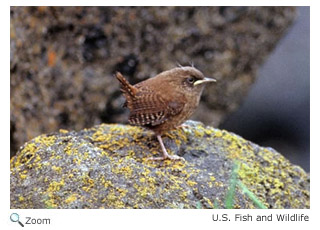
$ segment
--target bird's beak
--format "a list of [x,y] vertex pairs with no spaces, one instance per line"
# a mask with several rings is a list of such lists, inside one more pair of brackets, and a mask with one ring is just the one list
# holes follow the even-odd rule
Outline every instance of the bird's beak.
[[205,83],[214,82],[216,82],[216,79],[210,78],[203,78],[205,79],[195,81],[194,84],[194,86]]

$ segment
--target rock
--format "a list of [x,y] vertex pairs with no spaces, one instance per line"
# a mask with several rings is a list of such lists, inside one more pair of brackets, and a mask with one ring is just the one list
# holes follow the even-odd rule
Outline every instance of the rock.
[[116,70],[120,71],[133,83],[149,78],[162,71],[175,67],[178,63],[188,66],[192,61],[205,75],[219,79],[217,84],[213,84],[205,90],[201,105],[193,118],[217,126],[230,111],[235,110],[243,99],[254,80],[257,69],[282,36],[296,16],[295,7],[47,7],[40,7],[11,7],[10,34],[11,55],[10,62],[11,77],[10,81],[11,121],[11,154],[13,155],[23,143],[43,133],[53,132],[61,128],[78,130],[102,123],[119,122],[124,123],[127,119],[126,110],[120,108],[123,102],[118,83],[112,75]]
[[[104,124],[77,132],[61,130],[57,133],[41,135],[26,143],[11,160],[11,209],[21,208],[25,209],[38,208],[225,208],[225,202],[230,182],[231,173],[236,161],[239,162],[238,179],[268,208],[309,208],[309,175],[298,166],[293,165],[279,153],[272,149],[261,147],[234,134],[223,130],[215,129],[198,122],[188,121],[183,129],[173,130],[163,137],[165,145],[170,153],[178,154],[184,157],[186,161],[150,161],[146,158],[159,154],[161,150],[158,142],[151,132],[143,128],[116,124]],[[238,185],[233,198],[234,208],[256,208],[255,204]]]

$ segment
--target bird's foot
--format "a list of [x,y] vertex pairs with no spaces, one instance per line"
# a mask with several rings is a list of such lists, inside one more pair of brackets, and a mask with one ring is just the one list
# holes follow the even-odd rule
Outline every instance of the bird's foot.
[[164,160],[168,159],[173,160],[183,160],[185,159],[181,157],[176,155],[169,155],[163,143],[162,139],[160,135],[157,135],[157,138],[160,144],[162,151],[163,154],[162,157],[152,157],[147,159],[150,160]]
[[176,129],[180,130],[184,133],[189,133],[191,128],[191,126],[187,124],[182,124],[178,126],[177,125]]
[[192,127],[189,125],[184,123],[178,126],[176,127],[179,129],[189,129]]
[[155,161],[162,161],[168,159],[176,161],[174,160],[180,160],[184,161],[185,160],[184,158],[177,155],[169,155],[165,156],[166,155],[159,157],[152,157],[148,158],[148,160]]

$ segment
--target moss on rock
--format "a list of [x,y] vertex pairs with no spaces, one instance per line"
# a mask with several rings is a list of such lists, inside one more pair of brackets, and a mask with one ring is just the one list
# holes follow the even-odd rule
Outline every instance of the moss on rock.
[[[279,153],[272,149],[260,147],[236,135],[226,131],[203,126],[200,122],[187,121],[186,128],[171,131],[163,138],[169,153],[182,155],[187,161],[148,161],[148,157],[159,154],[161,150],[157,141],[151,132],[139,127],[114,124],[104,124],[77,132],[69,132],[65,130],[56,133],[38,136],[25,144],[11,160],[11,208],[200,208],[225,208],[224,203],[229,184],[231,171],[235,160],[240,161],[239,177],[244,185],[260,199],[263,204],[270,208],[309,208],[309,176],[300,167],[293,165]],[[234,208],[255,208],[254,203],[237,187],[234,203]]]

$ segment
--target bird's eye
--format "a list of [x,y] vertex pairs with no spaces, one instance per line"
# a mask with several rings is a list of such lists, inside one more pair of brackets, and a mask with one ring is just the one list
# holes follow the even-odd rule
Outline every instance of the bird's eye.
[[195,78],[193,77],[188,77],[187,79],[188,83],[193,84],[195,82]]

